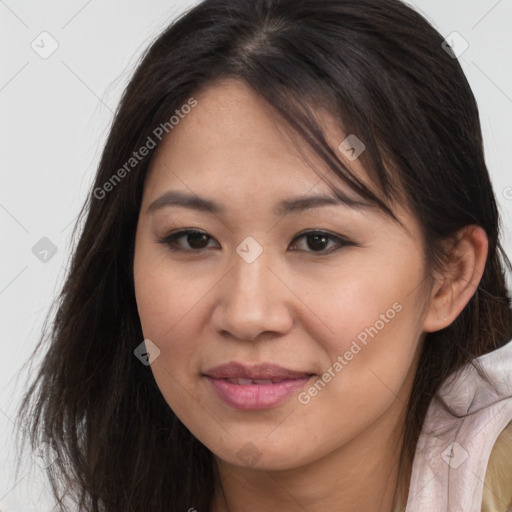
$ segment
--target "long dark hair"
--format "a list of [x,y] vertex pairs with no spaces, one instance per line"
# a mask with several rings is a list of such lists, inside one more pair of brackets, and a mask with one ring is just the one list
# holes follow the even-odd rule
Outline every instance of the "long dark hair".
[[[47,440],[59,455],[47,471],[56,497],[74,496],[81,510],[115,512],[209,509],[215,485],[213,454],[186,429],[163,399],[150,370],[132,354],[143,338],[135,301],[132,268],[135,232],[146,171],[157,146],[135,165],[125,167],[135,151],[155,139],[155,129],[163,124],[172,137],[169,119],[203,87],[224,76],[244,80],[280,114],[285,125],[301,136],[349,187],[393,216],[392,200],[404,200],[422,225],[427,270],[439,268],[446,259],[441,243],[466,225],[481,225],[489,238],[488,258],[478,289],[458,318],[446,329],[426,335],[407,413],[401,468],[401,494],[406,493],[414,450],[428,404],[447,376],[474,358],[504,345],[512,335],[512,314],[504,276],[504,265],[511,266],[499,242],[499,216],[484,156],[477,104],[457,59],[442,47],[443,38],[422,16],[398,0],[205,0],[174,21],[147,49],[123,95],[103,151],[93,190],[82,208],[80,220],[82,224],[66,281],[55,305],[55,312],[33,354],[45,348],[45,357],[18,413],[33,448]],[[344,165],[335,148],[330,148],[315,118],[316,108],[324,108],[342,122],[345,134],[355,134],[367,147],[360,160],[382,194],[375,195]]]

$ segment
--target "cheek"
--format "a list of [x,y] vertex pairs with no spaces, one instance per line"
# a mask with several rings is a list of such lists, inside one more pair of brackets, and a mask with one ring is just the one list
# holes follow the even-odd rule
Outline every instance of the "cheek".
[[[371,265],[361,261],[359,269],[355,266],[339,280],[339,284],[331,285],[328,294],[319,295],[311,308],[326,313],[324,317],[333,332],[329,331],[329,335],[316,338],[317,343],[321,344],[331,363],[327,366],[316,385],[306,390],[302,397],[302,403],[312,405],[321,418],[336,418],[332,425],[341,425],[349,431],[372,421],[386,410],[398,396],[405,404],[410,377],[414,370],[421,330],[423,310],[418,284],[422,281],[422,268],[420,260],[386,257]],[[357,412],[356,416],[346,412]]]
[[185,354],[195,350],[201,327],[199,321],[189,321],[192,315],[196,320],[201,311],[201,290],[197,288],[189,291],[185,290],[179,285],[180,281],[178,277],[174,278],[169,272],[156,275],[151,272],[146,274],[136,285],[136,292],[137,306],[144,336],[150,339],[159,347],[162,357],[175,365],[176,358],[183,359]]
[[181,281],[189,281],[153,261],[152,265],[144,266],[144,259],[140,258],[140,267],[134,266],[134,274],[137,305],[144,337],[149,339],[158,346],[160,353],[150,367],[158,387],[164,399],[182,421],[187,423],[193,420],[198,411],[190,406],[192,398],[197,400],[197,393],[194,389],[194,382],[191,376],[197,373],[200,335],[198,330],[201,326],[196,322],[187,321],[191,314],[197,315],[199,309],[197,293],[197,287],[189,289],[181,285]]
[[[321,329],[311,335],[329,354],[332,360],[350,350],[353,341],[357,341],[362,347],[374,348],[373,352],[402,345],[404,350],[413,343],[421,323],[418,318],[422,312],[422,306],[418,294],[423,275],[422,263],[412,258],[406,258],[407,254],[387,252],[384,248],[380,253],[376,251],[345,260],[344,265],[337,268],[331,267],[320,273],[314,273],[294,283],[294,292],[306,302],[313,316],[321,320]],[[398,339],[402,337],[409,341],[404,344]]]
[[[156,250],[146,241],[137,241],[134,262],[134,282],[137,307],[144,337],[156,344],[160,351],[159,357],[152,363],[151,368],[157,380],[176,379],[182,381],[189,365],[190,360],[196,350],[193,342],[199,338],[193,330],[198,327],[198,323],[186,322],[187,316],[193,311],[197,314],[194,305],[198,303],[200,291],[187,276],[180,275],[177,269],[173,268],[165,257],[165,251]],[[176,383],[172,386],[166,385],[163,389],[176,388]]]
[[207,279],[198,279],[192,265],[185,267],[179,264],[174,265],[164,247],[157,247],[149,240],[147,235],[142,235],[137,241],[134,262],[134,281],[137,306],[144,335],[158,343],[171,337],[174,332],[179,331],[182,335],[184,330],[194,326],[185,319],[191,314],[196,315],[202,299],[214,283],[214,278],[210,284]]

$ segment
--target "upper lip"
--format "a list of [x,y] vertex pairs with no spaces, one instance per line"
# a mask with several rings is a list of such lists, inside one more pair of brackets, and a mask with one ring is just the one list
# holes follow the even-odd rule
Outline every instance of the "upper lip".
[[257,379],[255,380],[266,379],[276,379],[303,378],[313,375],[313,373],[288,369],[272,363],[264,363],[256,365],[247,365],[236,362],[232,362],[220,365],[206,371],[204,374],[210,377],[220,379],[229,378],[233,379],[240,378]]

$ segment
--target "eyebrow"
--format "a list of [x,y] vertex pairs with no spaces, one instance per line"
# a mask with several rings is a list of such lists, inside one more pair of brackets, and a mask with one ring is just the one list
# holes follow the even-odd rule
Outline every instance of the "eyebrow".
[[[283,216],[290,213],[301,212],[306,210],[324,206],[340,205],[355,209],[364,209],[373,208],[376,206],[365,201],[350,198],[337,189],[337,196],[325,195],[314,195],[291,198],[282,201],[275,206],[273,210],[274,214],[278,216]],[[148,215],[163,208],[176,206],[214,214],[226,214],[226,207],[213,200],[195,195],[177,191],[168,191],[151,203],[147,210]]]

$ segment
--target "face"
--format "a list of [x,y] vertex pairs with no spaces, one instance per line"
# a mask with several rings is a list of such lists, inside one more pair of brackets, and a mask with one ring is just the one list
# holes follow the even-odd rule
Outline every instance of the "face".
[[[147,175],[136,235],[134,276],[137,304],[144,336],[161,350],[150,366],[163,397],[187,428],[221,460],[237,466],[277,469],[296,468],[347,446],[374,425],[390,430],[399,422],[413,378],[426,310],[425,274],[420,229],[414,217],[404,211],[395,209],[403,227],[375,208],[337,203],[297,205],[286,212],[278,206],[310,196],[333,196],[330,183],[356,199],[315,155],[302,147],[312,166],[299,153],[294,141],[262,99],[240,82],[225,79],[195,94],[197,104],[162,142]],[[326,114],[320,117],[334,149],[346,138]],[[203,208],[177,201],[171,193],[191,195]],[[366,181],[364,170],[358,159],[346,162]],[[216,209],[205,207],[207,201],[215,203]]]

